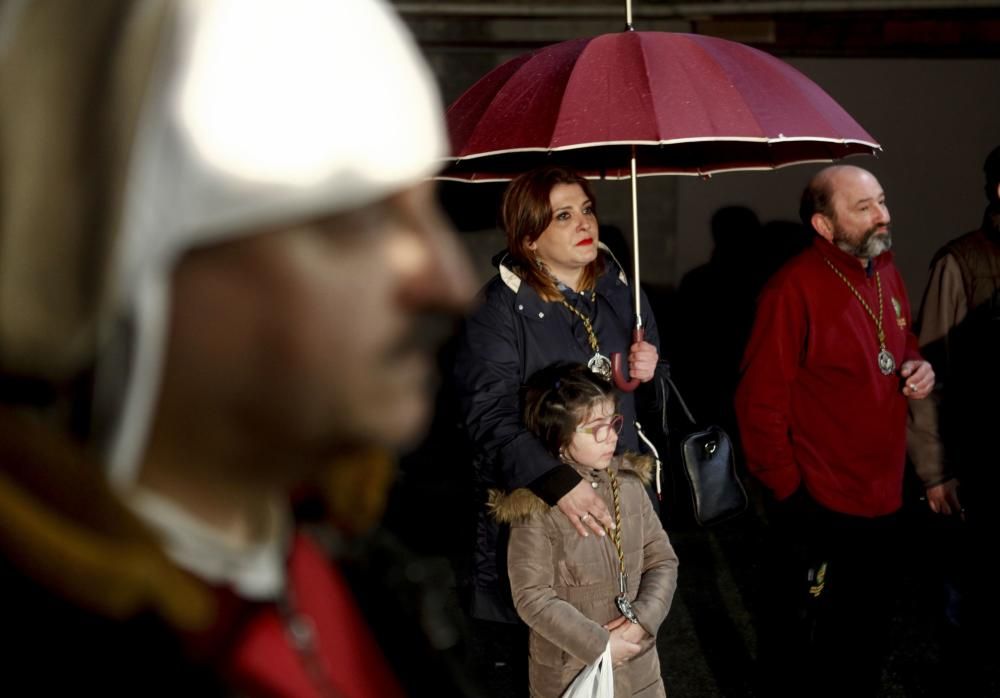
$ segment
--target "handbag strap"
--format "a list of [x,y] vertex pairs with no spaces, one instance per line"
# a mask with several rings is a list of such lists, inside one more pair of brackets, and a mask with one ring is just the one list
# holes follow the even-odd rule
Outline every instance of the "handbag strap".
[[697,426],[698,423],[694,417],[687,404],[683,398],[676,385],[668,374],[664,376],[672,392],[672,394],[676,396],[681,407],[685,415],[692,425]]
[[658,500],[662,500],[662,491],[661,480],[662,462],[658,450],[650,439],[645,434],[639,421],[637,419],[634,423],[636,428],[637,434],[650,450],[653,456],[656,465],[655,476],[655,482],[657,497]]

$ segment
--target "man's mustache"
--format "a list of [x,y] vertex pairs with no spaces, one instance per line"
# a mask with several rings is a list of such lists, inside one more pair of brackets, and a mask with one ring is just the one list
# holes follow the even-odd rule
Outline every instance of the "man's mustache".
[[860,251],[864,251],[869,250],[873,238],[878,234],[883,234],[885,237],[885,242],[887,245],[887,249],[891,247],[892,241],[890,224],[884,224],[873,228],[866,232],[866,233],[857,249]]
[[890,234],[891,236],[891,229],[890,224],[882,224],[869,229],[866,233],[863,242],[866,243],[873,237],[877,234],[881,233]]
[[402,337],[390,347],[386,354],[386,361],[397,360],[415,353],[420,353],[428,355],[435,355],[442,346],[456,334],[458,318],[453,312],[441,311],[428,311],[417,316]]

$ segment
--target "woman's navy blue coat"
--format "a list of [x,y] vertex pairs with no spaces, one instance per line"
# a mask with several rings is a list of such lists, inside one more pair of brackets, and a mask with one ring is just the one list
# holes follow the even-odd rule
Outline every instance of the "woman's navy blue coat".
[[[582,322],[559,302],[548,302],[504,264],[506,252],[494,260],[500,271],[481,291],[481,304],[467,319],[459,345],[453,377],[458,391],[464,426],[476,449],[474,461],[477,496],[482,505],[478,515],[470,611],[475,618],[517,622],[506,579],[506,530],[501,530],[485,509],[486,490],[492,487],[508,491],[531,484],[557,467],[569,473],[569,478],[557,477],[555,497],[551,478],[545,491],[535,491],[551,504],[575,485],[580,478],[554,458],[537,438],[523,427],[519,397],[521,385],[536,371],[558,361],[587,362],[593,354]],[[632,291],[617,261],[604,249],[605,270],[596,283],[595,311],[587,293],[570,301],[591,317],[602,355],[621,352],[627,357],[634,323]],[[635,393],[621,394],[619,410],[626,418],[617,449],[641,452],[635,425]],[[658,330],[645,294],[641,294],[642,318],[647,340],[659,349]]]

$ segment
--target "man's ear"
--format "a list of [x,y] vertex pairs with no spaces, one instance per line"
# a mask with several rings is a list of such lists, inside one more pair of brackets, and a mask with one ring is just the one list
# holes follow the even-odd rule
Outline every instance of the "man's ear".
[[812,226],[822,237],[828,241],[833,242],[834,227],[830,218],[824,214],[818,212],[813,214],[810,220]]

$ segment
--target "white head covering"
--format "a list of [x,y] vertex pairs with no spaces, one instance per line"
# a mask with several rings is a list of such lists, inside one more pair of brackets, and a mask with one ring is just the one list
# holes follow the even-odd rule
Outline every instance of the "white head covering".
[[[381,0],[180,0],[174,31],[164,41],[146,97],[129,165],[117,274],[119,317],[130,318],[134,333],[123,403],[109,443],[109,475],[113,484],[124,488],[135,482],[163,369],[171,269],[185,250],[365,205],[432,175],[446,149],[440,101],[431,74],[401,22]],[[115,382],[121,366],[100,366],[99,380]]]

